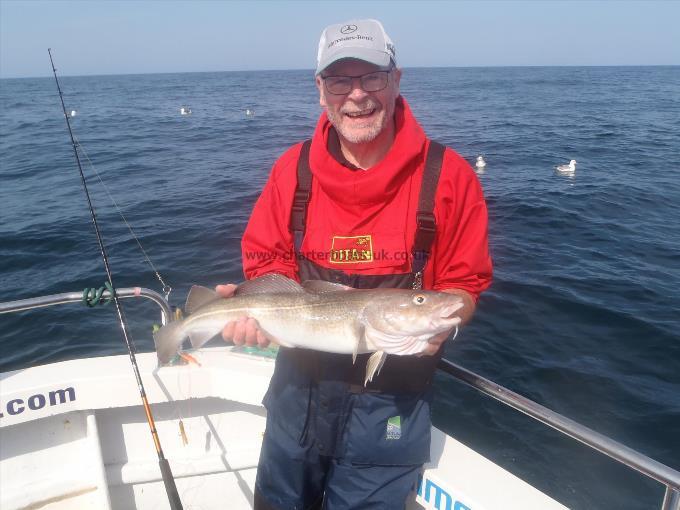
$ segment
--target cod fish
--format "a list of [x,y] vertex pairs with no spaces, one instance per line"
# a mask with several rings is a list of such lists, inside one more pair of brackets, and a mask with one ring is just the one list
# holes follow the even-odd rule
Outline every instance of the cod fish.
[[458,326],[461,320],[455,313],[464,306],[460,296],[442,292],[390,289],[360,290],[329,282],[314,280],[300,284],[281,275],[272,273],[245,282],[238,286],[233,297],[223,298],[213,291],[196,285],[190,289],[185,308],[186,318],[169,323],[154,334],[154,340],[160,365],[167,364],[180,350],[185,339],[189,338],[192,345],[196,350],[221,332],[226,323],[247,316],[256,319],[261,330],[268,339],[286,347],[297,347],[356,356],[360,353],[373,352],[368,361],[365,383],[371,380],[380,370],[387,354],[410,355],[422,352],[432,336]]

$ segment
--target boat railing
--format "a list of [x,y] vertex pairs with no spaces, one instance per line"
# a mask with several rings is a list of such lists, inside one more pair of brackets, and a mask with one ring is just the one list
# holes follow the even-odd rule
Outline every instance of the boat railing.
[[[63,304],[75,303],[84,301],[84,293],[81,291],[56,294],[31,298],[0,303],[0,314],[13,312],[17,312]],[[116,295],[120,298],[126,298],[141,297],[149,299],[158,305],[161,309],[161,321],[162,325],[168,324],[172,316],[171,308],[165,297],[155,291],[149,289],[138,287],[132,288],[116,288]],[[107,289],[102,294],[100,299],[103,302],[111,298],[111,294]]]
[[437,367],[447,374],[508,406],[513,408],[592,448],[621,463],[665,485],[665,492],[661,510],[680,510],[680,472],[657,461],[579,423],[547,408],[496,383],[445,359],[441,359]]
[[[665,492],[661,510],[680,510],[680,472],[657,461],[579,423],[549,409],[452,362],[443,359],[439,361],[438,368],[445,373],[508,406],[515,409],[609,457],[614,460],[635,470],[665,486]],[[83,292],[72,292],[0,303],[0,314],[27,310],[61,304],[83,301]],[[121,298],[143,297],[152,300],[161,308],[162,324],[169,322],[172,316],[171,308],[164,296],[152,290],[138,287],[116,289],[117,296]],[[110,297],[110,292],[104,291],[102,299]]]

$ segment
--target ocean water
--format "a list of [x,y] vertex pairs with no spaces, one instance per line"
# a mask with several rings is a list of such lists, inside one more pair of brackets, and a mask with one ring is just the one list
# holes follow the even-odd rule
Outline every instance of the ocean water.
[[[480,178],[489,204],[491,249],[495,264],[495,284],[482,296],[474,322],[448,345],[445,357],[679,470],[680,466],[680,67],[538,68],[405,69],[401,89],[429,136],[454,148],[470,162],[482,153],[488,164]],[[250,211],[276,157],[290,145],[310,136],[320,111],[311,71],[61,77],[67,109],[78,112],[71,120],[76,135],[160,273],[173,288],[171,303],[182,304],[190,285],[240,281],[240,239]],[[101,286],[105,277],[53,78],[0,80],[0,301]],[[574,509],[660,509],[663,487],[441,374],[434,424]],[[124,353],[124,347],[112,306],[92,309],[71,305],[0,316],[0,372],[77,357]],[[161,287],[88,165],[86,169],[117,286]],[[152,350],[151,327],[158,320],[155,305],[126,301],[125,307],[138,350]],[[577,159],[574,175],[558,174],[553,166]],[[182,104],[193,109],[191,117],[178,114]]]

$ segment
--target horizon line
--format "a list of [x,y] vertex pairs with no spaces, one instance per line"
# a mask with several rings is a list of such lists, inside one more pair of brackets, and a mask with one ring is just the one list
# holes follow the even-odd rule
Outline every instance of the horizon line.
[[[680,67],[680,64],[563,64],[557,65],[527,64],[525,65],[491,65],[443,66],[406,66],[401,69],[468,69],[501,68],[572,68],[585,67],[589,68],[612,67]],[[315,69],[294,68],[292,69],[268,69],[246,70],[223,70],[201,71],[166,71],[144,72],[105,73],[60,75],[62,77],[96,77],[129,76],[159,75],[170,74],[201,74],[234,73],[282,72],[309,71],[312,75]],[[16,76],[0,76],[0,80],[19,79],[30,79],[53,78],[52,74],[44,75]]]

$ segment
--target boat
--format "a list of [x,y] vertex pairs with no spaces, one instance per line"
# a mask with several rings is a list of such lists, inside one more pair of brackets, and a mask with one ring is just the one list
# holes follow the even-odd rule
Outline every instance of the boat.
[[[0,373],[0,506],[3,510],[122,509],[171,508],[128,355],[76,359]],[[217,346],[192,352],[193,362],[159,367],[155,351],[136,354],[137,363],[153,413],[160,441],[170,465],[184,508],[250,510],[266,414],[261,402],[273,371],[274,361],[268,351],[232,346]],[[437,428],[432,428],[431,461],[426,464],[407,506],[408,510],[555,510],[568,508]],[[666,485],[661,510],[680,510],[680,473],[455,364],[443,359],[438,367],[447,374]],[[0,303],[0,314],[81,301],[82,293],[75,292]],[[118,298],[146,297],[161,306],[163,324],[171,319],[171,309],[163,296],[149,289],[128,288],[115,290]]]

